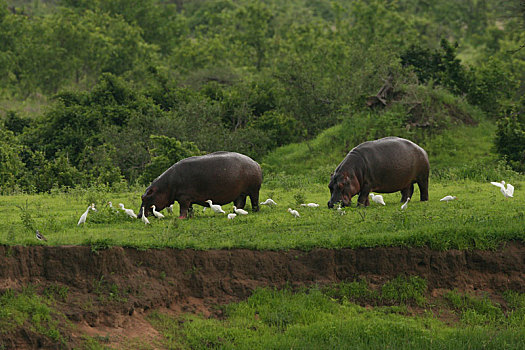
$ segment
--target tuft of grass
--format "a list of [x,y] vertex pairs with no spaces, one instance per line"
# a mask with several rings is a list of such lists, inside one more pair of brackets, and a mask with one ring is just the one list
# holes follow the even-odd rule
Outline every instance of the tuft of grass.
[[495,305],[485,294],[482,298],[475,297],[468,294],[463,294],[456,291],[451,291],[445,295],[446,300],[451,304],[451,306],[459,312],[462,320],[465,324],[473,326],[490,324],[494,325],[498,325],[504,321],[504,315],[499,305]]
[[382,288],[381,296],[384,301],[403,303],[402,304],[413,302],[420,306],[424,305],[426,301],[425,294],[427,287],[427,281],[418,276],[412,276],[408,277],[404,276],[398,276],[398,277],[384,284]]

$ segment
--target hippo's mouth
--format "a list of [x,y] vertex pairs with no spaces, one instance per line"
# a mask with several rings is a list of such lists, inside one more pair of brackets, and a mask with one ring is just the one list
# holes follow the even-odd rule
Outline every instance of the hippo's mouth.
[[347,194],[343,194],[342,197],[342,201],[341,199],[342,205],[343,207],[347,207],[351,206],[351,197]]

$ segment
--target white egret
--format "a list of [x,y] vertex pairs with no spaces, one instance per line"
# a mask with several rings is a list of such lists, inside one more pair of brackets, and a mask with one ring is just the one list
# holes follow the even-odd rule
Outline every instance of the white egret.
[[499,187],[501,192],[504,196],[506,198],[512,198],[513,196],[514,190],[514,186],[510,184],[506,184],[507,186],[505,187],[505,181],[500,181],[502,182],[491,182],[492,185]]
[[213,204],[211,200],[206,200],[206,201],[209,205],[210,208],[216,213],[220,213],[224,214],[225,213],[223,209],[222,209],[220,205]]
[[304,203],[300,205],[303,207],[315,208],[319,207],[319,204],[315,203],[308,203],[306,204]]
[[405,203],[401,206],[401,209],[404,210],[407,208],[408,202],[409,202],[411,198],[409,197]]
[[300,215],[298,211],[296,210],[294,210],[290,208],[287,209],[287,210],[290,214],[296,218],[300,217]]
[[383,205],[383,206],[386,205],[382,196],[383,195],[377,195],[373,193],[370,193],[371,198],[373,202]]
[[92,205],[88,206],[87,210],[82,214],[77,224],[78,225],[84,224],[86,221],[89,210],[92,209]]
[[263,202],[259,203],[262,205],[265,205],[274,206],[278,204],[270,198],[269,198]]
[[228,219],[230,220],[234,219],[237,215],[238,214],[232,213],[231,213],[227,215]]
[[160,219],[166,217],[163,214],[157,211],[156,212],[156,208],[155,205],[152,205],[151,207],[154,215],[155,217]]
[[242,215],[246,215],[249,213],[245,210],[243,209],[239,209],[235,207],[237,206],[233,206],[233,209],[236,214]]
[[121,203],[119,203],[119,207],[129,216],[133,218],[137,218],[137,216],[132,209],[127,209],[123,206],[125,205]]
[[455,200],[458,198],[455,196],[448,195],[444,197],[439,200],[443,202],[448,202],[454,200]]
[[95,203],[91,203],[91,209],[96,212],[97,212],[97,209],[95,207]]
[[143,206],[141,209],[142,214],[141,219],[145,224],[145,225],[150,224],[150,223],[145,214],[145,209]]

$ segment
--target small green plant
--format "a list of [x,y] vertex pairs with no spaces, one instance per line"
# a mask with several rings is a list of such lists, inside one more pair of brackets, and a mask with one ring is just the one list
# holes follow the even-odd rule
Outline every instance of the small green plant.
[[49,298],[53,298],[55,299],[57,298],[64,302],[66,302],[68,297],[69,287],[55,284],[52,284],[44,289],[43,294]]
[[90,239],[86,240],[83,244],[85,245],[89,245],[91,248],[91,252],[92,252],[98,255],[100,250],[105,250],[110,248],[114,245],[112,240],[108,238],[104,238],[102,239],[98,239],[93,241]]
[[370,288],[366,280],[358,280],[360,281],[344,282],[340,283],[323,289],[323,293],[333,298],[343,301],[365,302],[370,303],[377,302],[380,298],[379,293],[371,289]]
[[305,203],[305,197],[304,193],[300,192],[297,192],[294,196],[295,204],[297,205],[301,205],[299,204]]
[[36,228],[35,222],[29,210],[28,200],[26,198],[25,206],[17,205],[15,206],[20,209],[20,218],[24,227],[29,231],[35,232]]
[[413,276],[409,277],[403,276],[399,276],[394,279],[384,284],[381,291],[381,298],[386,301],[404,303],[414,302],[418,305],[423,305],[426,300],[424,294],[427,289],[427,281],[418,276]]

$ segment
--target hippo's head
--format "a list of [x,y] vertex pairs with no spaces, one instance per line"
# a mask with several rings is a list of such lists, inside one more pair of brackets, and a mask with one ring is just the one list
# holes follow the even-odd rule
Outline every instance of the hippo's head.
[[142,196],[142,202],[141,207],[139,210],[138,218],[142,216],[142,208],[143,206],[146,217],[152,214],[152,205],[155,205],[155,208],[158,212],[168,206],[167,195],[165,192],[159,190],[158,186],[152,185],[147,188],[145,193]]
[[331,195],[331,199],[328,203],[328,208],[333,208],[334,204],[342,201],[342,206],[350,206],[351,202],[351,198],[360,191],[360,186],[358,181],[354,174],[349,174],[346,172],[339,173],[335,172],[337,173],[332,174],[330,182],[328,187],[329,187]]

